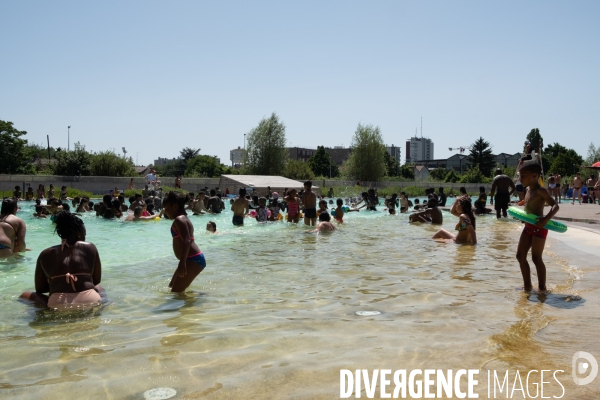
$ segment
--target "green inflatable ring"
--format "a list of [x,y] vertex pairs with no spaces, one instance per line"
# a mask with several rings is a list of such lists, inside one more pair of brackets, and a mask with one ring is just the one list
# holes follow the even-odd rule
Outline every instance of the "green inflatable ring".
[[[508,207],[508,214],[512,217],[525,222],[532,224],[536,224],[538,217],[532,214],[525,213],[524,211],[518,208],[514,207]],[[563,223],[552,220],[550,220],[545,226],[546,229],[557,232],[562,233],[567,232],[567,226]]]

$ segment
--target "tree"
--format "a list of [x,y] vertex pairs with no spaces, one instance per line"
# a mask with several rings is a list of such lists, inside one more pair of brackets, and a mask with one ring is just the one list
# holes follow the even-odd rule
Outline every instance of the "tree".
[[596,148],[593,143],[590,143],[589,148],[588,146],[588,151],[586,159],[585,158],[586,165],[591,165],[598,161],[600,161],[600,147]]
[[[567,148],[557,143],[548,146],[544,151],[542,160],[545,173],[555,172],[554,167],[555,163],[558,168],[564,171],[569,175],[573,172],[573,166],[576,165],[577,171],[583,163],[583,159],[575,150]],[[562,154],[563,156],[559,161],[558,159]],[[561,172],[558,172],[562,175],[565,175]]]
[[386,174],[391,177],[398,176],[399,174],[399,164],[397,160],[385,149],[384,156],[384,161],[386,168]]
[[288,156],[286,147],[285,125],[281,122],[276,114],[274,113],[267,119],[263,118],[256,127],[249,132],[247,136],[248,140],[244,163],[249,173],[260,175],[279,175],[284,170]]
[[186,147],[180,151],[180,155],[183,160],[187,162],[189,160],[199,155],[199,153],[201,149],[196,149],[196,150]]
[[481,137],[473,143],[470,147],[470,153],[467,159],[469,164],[471,168],[477,167],[482,174],[487,177],[491,176],[491,175],[496,164],[494,156],[490,147],[490,144]]
[[325,150],[324,146],[318,146],[317,150],[313,156],[309,158],[308,163],[311,169],[316,176],[333,177],[337,177],[339,174],[339,169],[335,162],[331,158]]
[[386,166],[384,160],[384,152],[387,152],[381,134],[379,127],[374,127],[371,125],[365,125],[359,124],[355,132],[352,143],[352,153],[345,163],[345,171],[348,176],[354,179],[359,179],[365,181],[377,181],[386,174]]
[[92,154],[90,160],[90,175],[95,176],[105,176],[128,177],[137,175],[134,166],[132,157],[122,157],[116,154],[113,149],[109,151],[104,151]]
[[552,173],[557,172],[562,176],[569,176],[573,175],[580,170],[581,162],[581,157],[577,158],[573,158],[573,155],[568,153],[560,153],[554,160],[548,172]]
[[538,128],[533,128],[527,136],[526,138],[530,141],[532,148],[535,152],[538,152],[543,151],[543,138],[540,133]]
[[435,180],[438,181],[444,181],[444,180],[448,173],[447,169],[442,167],[438,167],[430,172],[430,177]]
[[9,174],[29,174],[34,172],[34,167],[31,161],[31,152],[27,146],[27,140],[20,138],[28,133],[25,131],[20,131],[13,127],[13,122],[0,120],[0,173]]
[[454,169],[450,169],[452,170],[448,171],[444,179],[444,182],[449,183],[457,183],[460,178],[459,176]]
[[283,171],[283,176],[291,179],[303,181],[306,180],[311,180],[315,178],[315,176],[312,170],[307,162],[297,161],[299,160],[288,159],[285,167]]
[[220,176],[223,172],[223,165],[218,162],[216,156],[201,155],[197,155],[187,161],[187,167],[185,171],[185,176],[190,177],[194,176],[211,177]]
[[460,181],[462,183],[487,183],[490,179],[485,176],[480,170],[478,165],[476,165],[471,167],[461,176]]
[[51,169],[54,175],[77,176],[87,176],[91,175],[91,161],[92,155],[86,151],[84,145],[83,147],[78,141],[74,146],[74,151],[57,151],[55,155],[57,161],[51,165]]
[[415,179],[413,165],[404,164],[400,169],[399,176],[406,179],[413,180]]

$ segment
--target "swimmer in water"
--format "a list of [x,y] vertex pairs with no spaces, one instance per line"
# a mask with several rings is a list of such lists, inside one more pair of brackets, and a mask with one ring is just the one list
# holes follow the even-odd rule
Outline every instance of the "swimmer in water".
[[167,195],[163,201],[163,210],[169,219],[173,220],[171,227],[172,242],[174,254],[179,261],[178,266],[169,284],[172,292],[183,292],[202,271],[206,267],[206,263],[204,255],[200,250],[194,240],[194,228],[185,211],[186,197],[171,190]]
[[477,241],[475,229],[475,216],[473,212],[470,198],[462,196],[456,199],[451,210],[451,213],[459,218],[459,221],[455,229],[459,232],[455,235],[445,229],[441,229],[433,235],[432,239],[440,239],[443,241],[449,241],[451,240],[458,244],[468,243],[473,244],[477,244]]
[[333,231],[337,229],[336,228],[330,221],[330,215],[328,212],[324,212],[320,214],[319,215],[319,223],[317,227],[313,232]]
[[209,221],[206,226],[206,230],[211,233],[217,234],[217,227],[215,222],[211,221]]
[[414,213],[409,216],[409,222],[420,222],[436,224],[443,224],[443,217],[441,212],[438,207],[438,200],[434,196],[430,195],[430,197],[427,203],[427,208],[423,211],[418,212]]
[[16,213],[18,209],[17,201],[12,199],[3,200],[0,212],[0,258],[7,258],[27,250],[25,241],[26,229],[26,224],[22,219],[16,216]]
[[334,219],[339,223],[343,223],[344,212],[343,207],[344,203],[342,199],[340,198],[338,198],[336,202],[337,206],[337,208],[335,210],[335,214]]
[[95,245],[85,241],[86,231],[83,221],[67,211],[57,212],[55,219],[56,225],[55,231],[61,239],[61,244],[50,247],[42,251],[38,257],[34,276],[35,284],[35,291],[24,292],[20,297],[51,308],[64,309],[84,305],[97,305],[101,303],[101,264],[99,254]]

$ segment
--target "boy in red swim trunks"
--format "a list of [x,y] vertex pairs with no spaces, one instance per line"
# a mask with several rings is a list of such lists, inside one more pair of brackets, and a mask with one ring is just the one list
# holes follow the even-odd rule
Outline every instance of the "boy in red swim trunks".
[[[540,291],[546,291],[546,269],[542,257],[548,230],[543,228],[558,211],[559,207],[547,190],[539,185],[539,178],[541,174],[541,165],[532,160],[528,162],[524,162],[519,170],[522,184],[527,189],[524,201],[524,212],[538,216],[538,222],[534,225],[526,222],[519,241],[516,257],[519,263],[524,282],[524,291],[531,291],[533,288],[531,280],[530,269],[527,259],[527,254],[531,248],[533,262],[535,265],[538,277],[538,285]],[[551,207],[550,211],[544,216],[544,207],[546,203]]]

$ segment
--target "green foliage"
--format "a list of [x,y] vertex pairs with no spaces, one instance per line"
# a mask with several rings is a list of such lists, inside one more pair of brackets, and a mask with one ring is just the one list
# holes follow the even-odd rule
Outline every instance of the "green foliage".
[[386,168],[386,172],[387,176],[393,177],[395,176],[399,176],[400,172],[400,166],[397,160],[385,149],[384,156],[384,161]]
[[27,145],[27,140],[20,138],[28,133],[25,131],[20,131],[13,127],[13,122],[0,120],[0,173],[7,174],[30,174],[34,172],[34,167],[31,161],[32,152]]
[[470,146],[470,153],[467,159],[468,163],[471,168],[478,167],[478,170],[484,175],[482,176],[490,177],[496,164],[494,156],[491,149],[490,144],[481,137]]
[[480,170],[477,165],[470,168],[460,177],[460,183],[488,183],[492,180],[486,177]]
[[401,167],[400,171],[400,175],[401,177],[406,179],[413,180],[415,179],[414,170],[412,165],[411,165],[406,164]]
[[[71,198],[78,197],[84,197],[93,198],[94,196],[92,193],[84,190],[68,187],[67,188],[67,197]],[[58,189],[56,192],[57,196],[58,195],[60,191]],[[74,212],[74,210],[71,211]]]
[[90,174],[93,176],[103,176],[126,177],[136,176],[137,174],[135,170],[133,161],[131,157],[127,158],[119,156],[112,150],[108,151],[104,151],[92,154],[90,162]]
[[286,162],[288,157],[286,147],[285,125],[281,122],[276,114],[273,113],[268,119],[262,119],[257,126],[248,133],[247,151],[245,155],[244,164],[250,174],[263,175],[280,175],[286,166]]
[[194,149],[186,147],[180,151],[180,155],[182,159],[186,162],[195,157],[198,156],[201,149]]
[[384,144],[379,127],[374,127],[371,125],[365,125],[359,124],[355,132],[352,143],[352,152],[350,156],[344,164],[344,171],[347,176],[353,179],[358,179],[366,181],[377,181],[386,174],[386,166],[384,160],[384,155],[387,151]]
[[437,168],[430,171],[430,177],[432,180],[439,181],[444,181],[445,177],[449,174],[447,169],[442,167]]
[[499,164],[498,168],[501,168],[503,172],[503,174],[507,175],[509,177],[513,178],[516,174],[516,166],[511,166],[507,167],[501,166]]
[[549,171],[545,171],[546,174],[557,172],[562,176],[573,175],[573,176],[578,172],[580,172],[580,167],[581,163],[577,163],[570,154],[566,153],[560,153],[554,160],[550,167]]
[[186,163],[182,158],[178,158],[168,162],[164,165],[156,166],[154,168],[160,176],[183,176],[186,170]]
[[600,161],[600,147],[596,148],[593,143],[590,143],[590,144],[588,148],[587,156],[585,160],[585,164],[587,165],[591,165],[598,161]]
[[444,182],[449,183],[455,183],[459,181],[460,179],[460,177],[454,169],[449,170],[444,178]]
[[538,128],[533,128],[530,132],[526,137],[530,142],[534,151],[537,152],[543,151],[543,138],[540,133]]
[[187,161],[187,167],[185,171],[185,177],[211,177],[220,176],[223,172],[223,165],[218,162],[216,157],[205,155],[196,155]]
[[79,142],[75,143],[73,151],[57,151],[55,156],[57,161],[51,165],[51,169],[54,175],[73,176],[91,176],[91,163],[92,155],[86,151],[84,146],[83,146]]
[[[291,179],[301,181],[314,179],[315,175],[310,167],[308,162],[304,162],[292,159],[288,159],[285,166],[283,170],[283,176]],[[278,173],[281,174],[281,172]]]
[[543,153],[543,159],[544,173],[547,174],[553,172],[558,171],[561,176],[574,173],[574,171],[579,171],[579,167],[583,164],[583,159],[575,150],[567,148],[557,143],[554,143],[546,148]]
[[339,176],[339,169],[335,162],[331,158],[325,150],[324,146],[318,146],[317,150],[313,156],[309,158],[308,163],[311,169],[315,175],[319,176],[330,177],[331,173],[331,178]]

